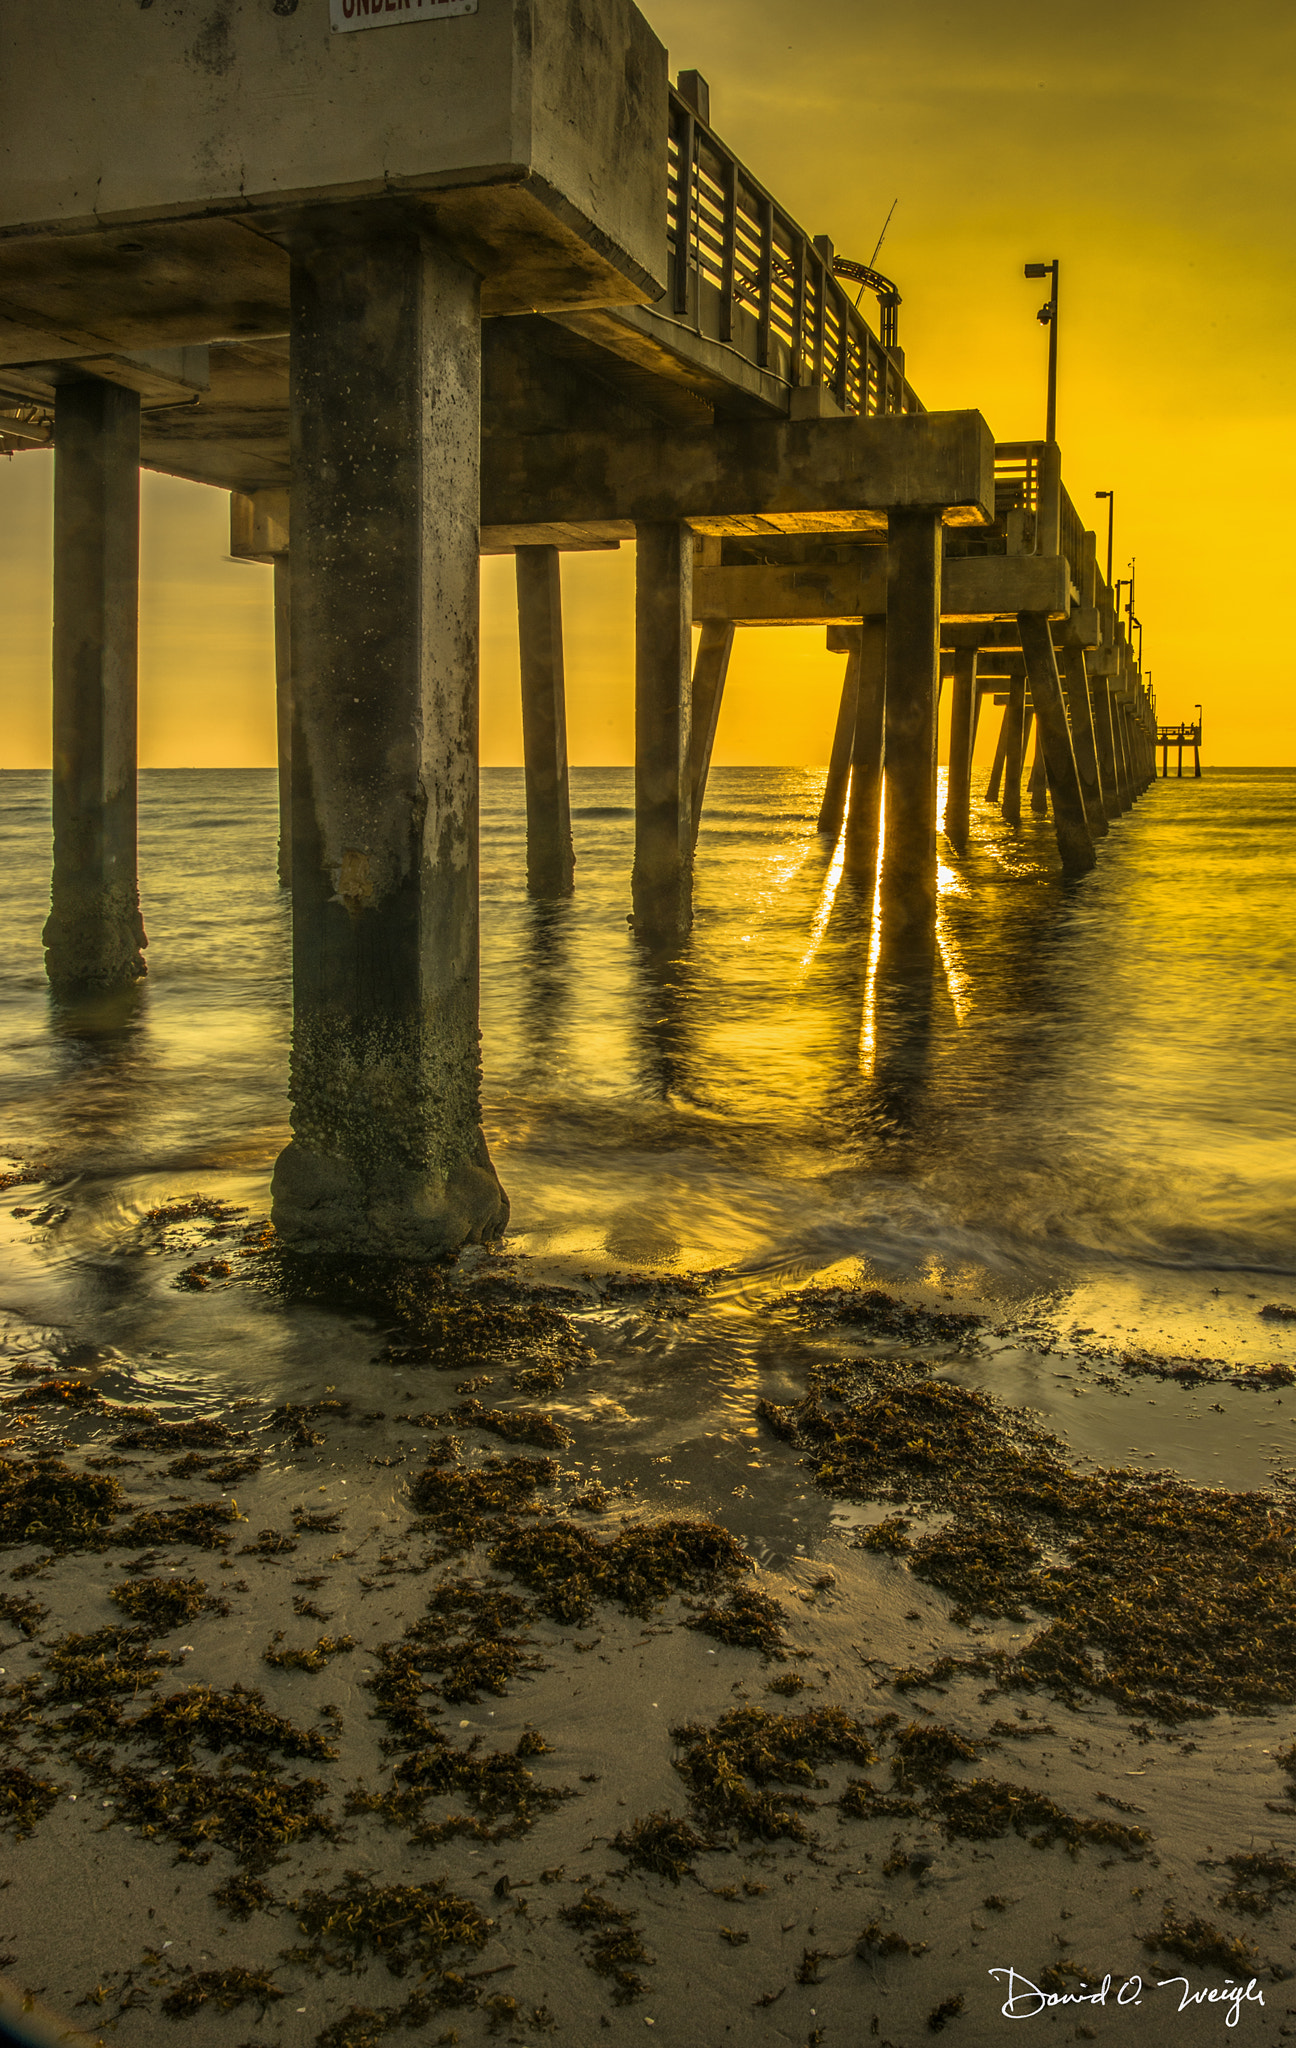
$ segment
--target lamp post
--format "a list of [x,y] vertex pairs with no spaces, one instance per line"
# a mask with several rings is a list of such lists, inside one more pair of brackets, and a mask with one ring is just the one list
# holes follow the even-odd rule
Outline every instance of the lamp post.
[[1202,722],[1203,708],[1201,704],[1197,704],[1194,708],[1196,713],[1196,738],[1198,745],[1200,745],[1202,733]]
[[1106,579],[1109,592],[1112,582],[1114,520],[1114,509],[1115,493],[1114,489],[1095,491],[1095,499],[1108,501],[1107,570],[1106,568]]
[[1050,264],[1032,263],[1024,265],[1024,276],[1029,279],[1051,277],[1050,297],[1037,314],[1037,320],[1049,330],[1046,442],[1056,442],[1057,351],[1059,276],[1059,259],[1054,259]]

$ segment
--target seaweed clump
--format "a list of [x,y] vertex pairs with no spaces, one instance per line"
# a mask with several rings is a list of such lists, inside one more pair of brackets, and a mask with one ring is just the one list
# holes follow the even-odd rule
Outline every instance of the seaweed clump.
[[1074,1815],[1034,1789],[990,1778],[939,1783],[929,1797],[948,1834],[971,1839],[999,1839],[1012,1830],[1038,1848],[1060,1839],[1073,1853],[1084,1842],[1119,1848],[1129,1854],[1143,1850],[1150,1840],[1145,1830],[1106,1820],[1094,1820]]
[[485,1408],[474,1396],[445,1411],[405,1418],[429,1428],[460,1427],[474,1428],[494,1434],[508,1441],[527,1443],[538,1447],[558,1449],[570,1446],[574,1442],[573,1434],[544,1410],[521,1408],[509,1411]]
[[272,2003],[286,1996],[265,1971],[233,1966],[225,1969],[196,1972],[188,1966],[180,1982],[161,2002],[161,2010],[174,2019],[191,2017],[208,2005],[224,2013],[248,2002],[255,2002],[262,2016]]
[[451,1548],[462,1550],[486,1539],[495,1519],[534,1509],[537,1490],[554,1482],[558,1475],[557,1463],[549,1458],[489,1457],[471,1467],[449,1462],[449,1445],[433,1456],[409,1485],[409,1499],[414,1510]]
[[18,1764],[0,1765],[0,1827],[10,1831],[20,1838],[29,1837],[40,1820],[59,1800],[59,1786],[52,1781],[34,1777]]
[[612,1847],[626,1857],[631,1866],[644,1869],[667,1878],[677,1886],[683,1876],[695,1874],[691,1857],[714,1846],[691,1827],[687,1821],[663,1809],[635,1821],[612,1837]]
[[880,1288],[808,1287],[784,1297],[780,1304],[811,1329],[851,1326],[865,1330],[869,1335],[913,1343],[941,1341],[966,1345],[986,1319],[975,1313],[927,1310],[906,1305]]
[[[1173,1721],[1226,1709],[1254,1712],[1296,1699],[1296,1517],[1267,1494],[1230,1494],[1122,1469],[1083,1475],[1066,1465],[1059,1443],[992,1399],[895,1361],[879,1360],[852,1374],[855,1398],[827,1403],[822,1373],[807,1398],[786,1408],[759,1403],[765,1423],[800,1449],[817,1483],[834,1494],[932,1506],[953,1516],[951,1524],[915,1543],[908,1559],[913,1572],[953,1596],[960,1621],[975,1613],[1026,1619],[1031,1609],[1051,1617],[1016,1657],[1001,1652],[980,1661],[1008,1687],[1048,1686],[1064,1700],[1102,1693],[1126,1710]],[[838,1367],[830,1391],[841,1392],[844,1367]]]
[[44,1604],[27,1595],[7,1595],[0,1595],[0,1619],[19,1629],[23,1636],[30,1638],[38,1633],[41,1623],[50,1610]]
[[822,1788],[816,1766],[831,1758],[866,1766],[877,1761],[877,1751],[864,1725],[838,1708],[823,1708],[798,1716],[772,1714],[753,1706],[728,1711],[712,1728],[693,1722],[670,1730],[681,1751],[673,1765],[684,1780],[692,1803],[712,1826],[733,1828],[746,1838],[809,1840],[809,1832],[801,1815],[815,1805],[803,1789],[776,1795],[765,1789],[771,1785]]
[[175,1508],[140,1512],[129,1522],[114,1532],[114,1543],[133,1548],[191,1545],[210,1550],[227,1548],[231,1539],[224,1525],[240,1520],[237,1508],[221,1499],[187,1503]]
[[228,1613],[228,1602],[210,1598],[204,1581],[194,1578],[152,1576],[130,1579],[112,1588],[108,1596],[135,1622],[145,1627],[154,1635],[165,1634],[195,1618],[208,1607]]
[[121,1737],[150,1747],[160,1757],[175,1761],[189,1761],[196,1746],[217,1754],[229,1750],[237,1762],[249,1763],[275,1752],[285,1755],[334,1760],[339,1752],[316,1730],[304,1729],[266,1707],[261,1691],[236,1684],[226,1693],[205,1685],[193,1685],[156,1702],[141,1715],[122,1726]]
[[418,1886],[399,1885],[373,1886],[361,1871],[349,1870],[334,1891],[309,1890],[293,1904],[302,1931],[311,1939],[310,1958],[331,1967],[355,1971],[370,1957],[379,1957],[393,1976],[402,1976],[414,1965],[435,1969],[447,1951],[456,1948],[481,1949],[495,1926],[473,1903],[446,1890],[441,1880]]
[[672,1592],[702,1590],[719,1579],[751,1571],[750,1561],[738,1541],[716,1523],[673,1518],[628,1529],[604,1543],[566,1519],[555,1519],[535,1529],[512,1529],[491,1552],[491,1562],[527,1584],[537,1595],[541,1609],[561,1623],[582,1623],[590,1618],[596,1599],[610,1600],[633,1613],[645,1615]]
[[398,1641],[379,1646],[381,1669],[373,1689],[394,1731],[422,1741],[431,1726],[419,1703],[425,1693],[456,1703],[478,1703],[483,1691],[502,1697],[519,1669],[544,1669],[543,1660],[532,1652],[524,1630],[532,1615],[529,1606],[512,1593],[484,1582],[456,1579],[440,1583],[430,1596],[425,1614],[409,1625]]
[[1217,1967],[1230,1971],[1248,1969],[1258,1958],[1259,1951],[1242,1936],[1228,1936],[1214,1925],[1197,1916],[1179,1919],[1171,1906],[1164,1909],[1160,1925],[1141,1937],[1144,1946],[1151,1951],[1164,1950],[1187,1962]]
[[116,1518],[124,1497],[119,1482],[103,1476],[77,1473],[56,1457],[41,1456],[26,1465],[0,1457],[0,1545],[10,1546],[34,1541],[57,1552],[101,1546],[107,1526]]
[[749,1587],[741,1586],[733,1591],[723,1603],[706,1605],[690,1618],[685,1625],[735,1647],[759,1650],[767,1660],[784,1661],[786,1657],[783,1634],[787,1611],[778,1601]]
[[1241,1853],[1225,1858],[1226,1865],[1233,1875],[1234,1883],[1220,1898],[1221,1905],[1258,1916],[1268,1913],[1278,1899],[1287,1894],[1296,1892],[1296,1864],[1272,1851]]
[[614,2003],[627,2004],[647,1991],[647,1985],[632,1966],[636,1964],[649,1965],[655,1960],[645,1949],[635,1927],[635,1915],[616,1907],[596,1892],[586,1889],[578,1903],[560,1908],[559,1917],[586,1937],[588,1945],[587,1963],[590,1968],[614,1980]]

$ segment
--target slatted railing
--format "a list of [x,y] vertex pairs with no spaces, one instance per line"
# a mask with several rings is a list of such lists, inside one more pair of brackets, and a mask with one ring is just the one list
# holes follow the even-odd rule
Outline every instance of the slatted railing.
[[676,321],[726,346],[792,387],[824,387],[844,412],[869,415],[923,411],[895,355],[883,347],[832,272],[830,252],[816,244],[728,150],[685,98],[671,89],[667,191],[668,289],[664,307]]

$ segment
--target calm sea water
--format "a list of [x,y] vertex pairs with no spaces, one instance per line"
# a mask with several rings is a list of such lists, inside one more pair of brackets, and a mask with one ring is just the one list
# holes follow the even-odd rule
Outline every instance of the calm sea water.
[[[1259,1361],[1296,1352],[1289,1327],[1258,1319],[1263,1303],[1296,1299],[1296,958],[1290,901],[1296,770],[1215,770],[1199,782],[1161,782],[1110,832],[1093,875],[1063,884],[1045,821],[1011,833],[988,807],[976,813],[971,856],[942,870],[939,973],[928,995],[886,985],[859,902],[815,828],[823,771],[723,768],[713,775],[698,851],[695,929],[671,961],[648,957],[626,923],[633,833],[631,771],[582,769],[572,777],[578,891],[559,906],[526,899],[521,771],[483,773],[482,984],[486,1119],[491,1150],[514,1205],[510,1247],[543,1262],[729,1269],[715,1306],[689,1330],[698,1416],[727,1405],[751,1358],[743,1306],[809,1272],[874,1278],[988,1304],[997,1317],[1179,1351]],[[0,1305],[137,1356],[162,1352],[181,1376],[252,1375],[248,1337],[291,1378],[297,1337],[264,1327],[265,1310],[188,1303],[148,1278],[130,1235],[146,1207],[198,1188],[264,1209],[272,1160],[286,1138],[290,904],[275,883],[276,788],[270,772],[152,771],[141,776],[141,876],[151,973],[135,1000],[70,1012],[53,1003],[44,980],[39,936],[48,898],[48,779],[11,771],[0,780],[0,1148],[53,1163],[67,1215],[41,1230],[7,1218]],[[1053,1405],[1020,1342],[1003,1344],[1002,1389]]]

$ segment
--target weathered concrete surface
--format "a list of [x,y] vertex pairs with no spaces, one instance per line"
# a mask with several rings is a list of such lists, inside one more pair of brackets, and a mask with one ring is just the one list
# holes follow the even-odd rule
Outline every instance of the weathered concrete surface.
[[565,679],[559,551],[554,547],[519,548],[515,560],[518,613],[527,835],[527,883],[529,894],[545,898],[570,894],[574,885],[574,855],[571,830],[565,708]]
[[926,945],[933,936],[937,889],[936,831],[938,694],[941,572],[941,527],[939,515],[922,509],[893,512],[889,525],[885,679],[885,832],[881,880],[884,931],[899,950]]
[[691,813],[691,620],[692,536],[678,520],[640,526],[636,544],[635,709],[635,788],[636,828],[632,891],[636,931],[665,939],[688,928],[692,912],[693,827]]
[[[200,11],[168,1],[148,8],[101,0],[59,0],[59,5],[10,11],[0,88],[0,230],[119,237],[122,227],[226,216],[259,220],[299,205],[396,194],[432,209],[427,224],[494,283],[489,310],[655,299],[666,283],[662,201],[667,122],[666,53],[631,0],[601,0],[597,10],[550,0],[482,0],[473,15],[333,35],[322,0],[281,12],[263,0],[212,0]],[[66,293],[37,302],[38,324],[95,323]],[[57,274],[61,241],[49,240],[40,253],[47,279]],[[0,301],[11,297],[6,263],[0,258]],[[32,91],[36,79],[58,81],[57,93]],[[259,236],[241,228],[250,260]],[[192,340],[223,338],[232,330],[210,329]],[[165,232],[148,237],[149,248],[165,249]]]
[[745,421],[699,430],[620,435],[601,432],[490,436],[483,446],[482,523],[486,538],[497,527],[514,533],[555,522],[598,525],[611,537],[629,536],[636,524],[686,519],[700,532],[885,530],[889,508],[936,508],[951,522],[978,525],[991,520],[994,506],[993,439],[979,412],[789,422]]
[[139,513],[138,457],[140,409],[138,395],[110,384],[84,379],[60,387],[55,421],[53,701],[53,870],[50,915],[43,933],[49,977],[56,986],[126,987],[146,973],[137,877],[137,688]]
[[950,750],[945,811],[943,825],[945,836],[957,852],[964,853],[967,847],[970,821],[970,788],[973,743],[977,707],[976,674],[977,650],[975,646],[960,646],[955,650],[951,709]]
[[887,661],[887,624],[884,618],[869,618],[858,629],[858,666],[855,721],[852,741],[849,801],[844,832],[843,869],[867,888],[875,879],[882,821]]
[[335,1252],[427,1255],[500,1234],[509,1213],[481,1134],[478,1018],[477,720],[479,288],[475,274],[412,230],[393,235],[358,218],[304,235],[293,264],[293,533],[292,538],[294,1031],[290,1086],[294,1139],[276,1163],[273,1222],[291,1245]]
[[712,621],[703,624],[693,668],[690,743],[690,765],[692,842],[696,845],[727,673],[734,640],[734,626],[730,623]]
[[1068,639],[1064,645],[1063,655],[1066,679],[1066,696],[1073,747],[1084,803],[1085,814],[1092,838],[1097,839],[1107,835],[1108,827],[1104,806],[1100,767],[1097,752],[1091,701],[1083,646]]
[[1043,615],[1023,613],[1019,622],[1031,694],[1043,746],[1058,845],[1064,873],[1074,877],[1094,867],[1095,856],[1048,621]]
[[1113,712],[1106,677],[1090,676],[1089,682],[1095,743],[1102,789],[1104,815],[1109,820],[1119,817],[1123,808],[1119,796],[1116,746],[1113,725]]
[[[885,550],[880,546],[861,547],[856,561],[825,563],[705,566],[695,571],[695,619],[728,618],[742,624],[819,624],[879,615],[885,608],[886,576]],[[1044,609],[1057,618],[1066,618],[1066,563],[1021,556],[957,557],[947,557],[942,570],[942,623],[948,626],[985,620],[1015,621],[1021,609]],[[1028,606],[1015,602],[1020,595],[1040,600]]]
[[816,829],[835,842],[840,832],[845,813],[850,780],[859,687],[861,650],[859,627],[847,627],[830,634],[830,651],[840,651],[844,642],[847,656],[842,689],[831,747],[829,767]]

